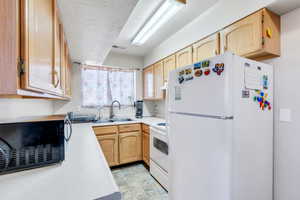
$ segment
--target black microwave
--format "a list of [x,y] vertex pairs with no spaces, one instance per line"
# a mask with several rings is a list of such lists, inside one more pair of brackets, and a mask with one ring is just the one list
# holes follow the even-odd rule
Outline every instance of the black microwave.
[[71,122],[67,119],[61,119],[63,120],[41,121],[13,122],[14,123],[0,123],[0,175],[28,169],[36,168],[50,165],[62,162],[65,158],[65,141],[69,140],[71,136]]

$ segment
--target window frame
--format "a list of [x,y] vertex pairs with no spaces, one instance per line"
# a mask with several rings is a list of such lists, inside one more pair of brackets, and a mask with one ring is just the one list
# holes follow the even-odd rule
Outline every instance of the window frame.
[[[81,107],[84,108],[100,108],[110,107],[110,104],[106,105],[99,105],[95,106],[91,105],[85,105],[83,104],[84,100],[83,101],[84,96],[83,86],[83,74],[82,70],[93,70],[97,71],[100,70],[112,72],[133,72],[133,93],[132,104],[130,105],[126,105],[121,102],[121,106],[125,108],[134,106],[134,103],[137,99],[137,92],[138,94],[137,87],[137,81],[138,71],[140,71],[141,70],[137,68],[125,67],[121,67],[103,66],[99,66],[85,65],[81,65],[81,78],[80,82],[81,90]],[[111,100],[114,101],[114,99]]]

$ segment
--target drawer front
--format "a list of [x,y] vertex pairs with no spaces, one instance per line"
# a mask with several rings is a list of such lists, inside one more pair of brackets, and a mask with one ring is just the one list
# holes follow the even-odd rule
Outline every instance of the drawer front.
[[149,125],[143,124],[142,123],[142,128],[143,132],[150,133],[150,129]]
[[117,134],[118,130],[118,127],[116,126],[104,126],[100,127],[93,127],[94,131],[96,135],[102,135],[113,134]]
[[119,131],[120,133],[124,132],[139,131],[141,130],[141,124],[128,124],[124,125],[119,125]]

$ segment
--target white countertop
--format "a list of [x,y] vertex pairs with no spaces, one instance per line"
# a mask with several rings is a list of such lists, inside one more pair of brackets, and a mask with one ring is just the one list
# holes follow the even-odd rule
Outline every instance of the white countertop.
[[66,146],[66,150],[65,161],[59,164],[54,165],[42,168],[34,169],[0,176],[0,199],[7,200],[18,200],[22,199],[27,200],[51,200],[55,199],[60,200],[80,200],[105,199],[105,197],[112,195],[114,197],[107,199],[116,200],[120,199],[120,195],[119,190],[114,180],[109,167],[105,159],[92,128],[94,126],[98,126],[113,125],[135,123],[144,123],[153,126],[157,126],[157,123],[165,122],[165,120],[159,118],[145,117],[147,118],[137,119],[133,121],[127,122],[101,123],[99,124],[90,123],[86,124],[73,124],[73,134],[71,140]]

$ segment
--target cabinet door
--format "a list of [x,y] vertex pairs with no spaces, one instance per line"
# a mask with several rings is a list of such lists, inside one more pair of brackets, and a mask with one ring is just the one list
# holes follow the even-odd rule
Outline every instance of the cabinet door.
[[154,97],[154,73],[153,66],[152,66],[145,68],[143,72],[144,82],[144,99],[153,99]]
[[232,52],[238,55],[245,57],[250,54],[261,49],[262,49],[262,11],[259,11],[235,23],[221,31],[221,40],[223,52],[228,51]]
[[66,42],[64,43],[65,49],[65,65],[66,69],[65,78],[65,96],[71,98],[72,94],[72,86],[71,88],[72,82],[72,64],[69,53],[69,49],[67,44]]
[[159,62],[154,65],[154,81],[155,99],[163,99],[164,95],[163,97],[163,90],[160,88],[162,88],[164,83],[163,80],[164,71],[163,68],[163,62]]
[[173,70],[176,69],[176,57],[177,56],[173,55],[171,56],[170,56],[166,58],[163,60],[164,74],[164,82],[168,82],[169,77],[169,73]]
[[98,141],[100,145],[106,159],[109,165],[110,166],[114,166],[119,164],[118,155],[118,135],[116,134],[112,134],[114,135],[109,135],[97,136]]
[[120,164],[128,163],[136,161],[142,160],[141,147],[142,149],[141,138],[141,133],[139,132],[127,132],[129,133],[125,133],[119,134],[119,148],[120,148],[119,152],[120,160]]
[[192,47],[190,47],[192,46],[188,47],[176,53],[176,68],[183,67],[189,65],[193,64],[192,63]]
[[149,167],[150,159],[150,138],[148,133],[144,132],[143,133],[143,144],[142,142],[143,146],[142,145],[143,149],[143,160]]
[[193,45],[193,63],[195,63],[215,56],[219,54],[220,54],[220,35],[221,34],[217,33],[204,39],[198,42]]
[[22,77],[22,88],[31,90],[51,93],[55,93],[55,88],[53,82],[54,50],[54,4],[54,0],[23,0],[21,2],[21,34],[21,55],[24,60],[25,72]]
[[65,43],[65,39],[64,30],[61,22],[60,24],[60,35],[61,41],[60,45],[61,51],[61,58],[62,74],[61,83],[63,88],[64,94],[65,97],[66,95],[66,79],[67,67],[66,63],[67,65],[66,58]]
[[61,46],[62,38],[61,32],[62,26],[59,17],[58,9],[56,5],[56,0],[54,0],[55,6],[54,5],[55,10],[55,14],[54,19],[55,19],[54,24],[54,58],[53,75],[52,80],[53,78],[53,84],[56,91],[55,92],[61,95],[63,95],[64,91],[64,85],[63,80],[65,73],[63,64],[62,60],[63,60],[62,54],[62,50],[63,50]]

